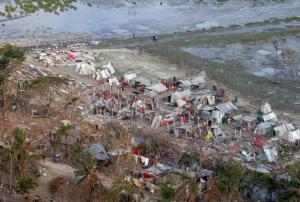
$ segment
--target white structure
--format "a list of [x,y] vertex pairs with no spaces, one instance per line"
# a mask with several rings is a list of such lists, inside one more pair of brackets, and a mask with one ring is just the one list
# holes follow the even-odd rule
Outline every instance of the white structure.
[[78,74],[83,75],[90,75],[95,73],[95,67],[94,63],[89,63],[91,64],[85,63],[79,63],[78,65],[77,63],[76,70],[75,70]]
[[153,85],[145,88],[148,90],[153,91],[159,93],[163,92],[167,90],[167,87],[160,83],[158,83]]
[[126,73],[126,75],[125,73],[123,77],[126,82],[132,81],[131,80],[136,78],[137,77],[136,73]]
[[104,64],[102,68],[107,70],[109,73],[110,74],[115,74],[116,72],[116,71],[112,63],[107,63],[105,66]]

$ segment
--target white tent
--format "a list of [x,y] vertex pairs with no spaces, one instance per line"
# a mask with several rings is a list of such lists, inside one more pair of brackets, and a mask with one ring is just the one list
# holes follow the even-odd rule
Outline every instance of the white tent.
[[169,102],[173,103],[176,103],[178,99],[186,98],[191,96],[192,92],[188,89],[180,92],[177,92],[173,93],[171,97],[171,101]]
[[75,70],[78,74],[83,75],[90,75],[95,73],[95,67],[93,63],[89,64],[85,63],[79,63],[78,65],[77,63],[76,70]]
[[297,130],[291,131],[289,132],[288,139],[289,142],[294,142],[298,140],[300,140],[300,130],[299,129],[295,129]]
[[275,127],[274,129],[275,133],[276,133],[280,136],[286,136],[289,132],[294,130],[295,129],[293,125],[289,123],[284,123],[280,125]]
[[269,103],[265,103],[261,105],[261,111],[263,114],[267,114],[272,112],[271,105]]
[[158,84],[155,84],[146,88],[146,89],[157,92],[158,93],[159,93],[163,92],[167,90],[167,87],[160,83],[156,83]]
[[111,76],[107,69],[103,70],[100,71],[101,78],[105,79]]
[[186,105],[186,101],[185,101],[182,99],[178,99],[177,98],[176,103],[178,107],[182,107]]
[[105,65],[103,65],[103,69],[106,69],[109,73],[110,74],[115,74],[116,72],[116,71],[113,65],[111,64],[113,63],[109,63]]
[[161,120],[162,120],[162,116],[160,115],[156,115],[152,121],[151,126],[151,128],[159,128]]
[[274,112],[269,113],[262,116],[264,117],[262,117],[265,122],[270,121],[277,121],[277,118]]
[[99,72],[99,70],[96,72],[95,72],[93,77],[97,80],[106,79],[110,77],[111,76],[108,71],[107,69],[103,69],[105,70],[100,70]]
[[129,81],[136,78],[137,77],[136,73],[126,73],[126,75],[125,73],[123,77],[126,82],[130,82]]
[[180,80],[178,81],[182,87],[188,87],[192,85],[192,83],[188,80]]
[[274,148],[270,148],[266,146],[263,148],[263,149],[267,158],[268,162],[275,162],[277,160],[278,154],[275,148],[273,147]]
[[117,78],[115,77],[110,79],[109,78],[109,82],[110,86],[117,85],[117,86],[120,85],[120,84]]

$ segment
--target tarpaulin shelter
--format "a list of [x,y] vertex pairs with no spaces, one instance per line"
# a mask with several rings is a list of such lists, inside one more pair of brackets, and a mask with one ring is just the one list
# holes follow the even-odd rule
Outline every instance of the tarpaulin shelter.
[[159,175],[167,171],[172,169],[171,167],[163,164],[158,163],[156,166],[156,169],[155,166],[153,166],[147,169],[144,170],[147,172],[144,172],[152,175],[155,173],[156,170],[156,174]]
[[123,76],[124,80],[127,82],[131,81],[131,80],[136,78],[137,77],[136,73],[125,73]]
[[257,122],[257,117],[256,117],[252,115],[247,115],[243,117],[242,116],[241,122],[242,120],[242,125],[244,129],[248,130],[254,127],[255,127],[255,126]]
[[300,140],[300,130],[299,129],[295,129],[297,130],[290,131],[288,135],[288,141],[291,142],[295,142],[299,140]]
[[270,132],[272,131],[272,124],[268,122],[265,122],[258,124],[255,129],[255,131],[254,131],[256,135],[261,135],[259,136],[264,135],[265,135]]
[[193,84],[188,80],[179,80],[176,82],[178,86],[184,88],[189,87]]
[[75,61],[76,60],[76,56],[73,54],[68,54],[67,57],[67,59],[71,61]]
[[138,148],[133,148],[132,151],[132,153],[138,155],[142,153],[142,149]]
[[273,112],[266,114],[262,116],[264,122],[271,121],[277,121],[278,120],[274,112]]
[[263,113],[261,114],[268,114],[272,112],[271,105],[269,103],[265,103],[261,105],[261,109],[259,110]]
[[116,71],[112,63],[108,63],[105,65],[103,65],[103,69],[106,69],[109,73],[110,74],[115,74],[116,72]]
[[106,79],[110,77],[111,76],[107,69],[103,69],[105,70],[102,70],[95,72],[94,78],[97,80]]
[[102,144],[101,142],[96,142],[98,143],[91,144],[88,146],[88,150],[94,157],[95,158],[98,160],[103,161],[109,160],[110,158],[106,150]]
[[83,75],[89,75],[94,74],[96,70],[95,69],[95,65],[93,63],[87,64],[89,63],[79,63],[78,65],[77,63],[76,70],[75,70],[78,74]]
[[231,113],[239,109],[231,102],[225,102],[227,103],[223,103],[216,106],[216,110],[217,108],[222,114]]
[[110,78],[109,81],[109,85],[111,86],[116,85],[116,86],[120,85],[120,84],[117,78],[115,76],[114,78]]
[[295,130],[295,127],[290,123],[283,123],[280,125],[275,127],[274,130],[276,134],[277,135],[282,137],[286,139],[288,139],[288,137],[287,137],[289,132]]
[[163,92],[167,90],[167,87],[160,83],[158,83],[153,85],[145,88],[148,90],[153,91],[159,93]]
[[278,154],[275,148],[274,147],[270,148],[266,146],[265,145],[263,149],[268,161],[271,162],[275,162],[277,160]]
[[180,92],[176,92],[171,95],[171,99],[170,102],[172,103],[176,103],[177,101],[177,100],[186,98],[190,97],[192,93],[191,90],[188,89]]

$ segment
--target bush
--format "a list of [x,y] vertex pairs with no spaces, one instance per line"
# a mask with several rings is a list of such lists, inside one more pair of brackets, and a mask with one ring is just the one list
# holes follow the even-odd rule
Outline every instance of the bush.
[[160,189],[159,190],[162,198],[168,201],[171,201],[173,199],[174,193],[174,189],[168,184],[164,183],[160,185]]
[[238,188],[243,179],[244,175],[244,171],[243,166],[240,162],[232,162],[226,165],[225,165],[221,163],[217,166],[217,171],[218,181],[217,183],[219,188],[221,192],[227,192],[230,190]]
[[18,181],[16,189],[17,189],[17,192],[26,193],[28,190],[33,188],[37,186],[37,184],[34,179],[30,176],[25,176],[23,177]]

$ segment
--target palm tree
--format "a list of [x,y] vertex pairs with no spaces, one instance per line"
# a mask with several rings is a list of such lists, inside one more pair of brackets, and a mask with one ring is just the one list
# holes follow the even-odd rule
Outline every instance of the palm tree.
[[34,169],[36,169],[36,162],[41,159],[41,155],[38,154],[30,151],[28,146],[25,141],[27,135],[25,130],[20,128],[16,128],[14,131],[14,139],[11,150],[12,149],[11,153],[13,154],[13,157],[17,166],[17,170],[21,177],[25,174],[26,171],[32,172],[34,170],[29,170],[29,168]]
[[13,133],[14,138],[13,139],[10,147],[6,148],[7,149],[2,150],[1,155],[6,163],[4,166],[9,173],[10,181],[10,185],[14,184],[13,183],[13,178],[18,179],[31,174],[37,170],[37,161],[41,159],[41,155],[38,154],[30,151],[29,146],[25,143],[26,137],[27,135],[25,130],[20,128],[16,128]]
[[77,201],[79,199],[80,201],[85,200],[89,201],[93,201],[93,199],[98,198],[103,194],[103,186],[97,173],[97,161],[93,156],[93,155],[88,152],[84,155],[83,159],[78,159],[81,163],[80,167],[75,173],[76,176],[80,178],[75,188],[77,191],[78,196]]
[[114,201],[123,202],[127,202],[136,201],[134,200],[133,199],[133,195],[136,193],[138,193],[138,188],[134,185],[132,181],[130,181],[124,180],[124,176],[121,176],[115,181],[112,187],[109,191],[105,193],[103,201],[108,201],[106,202]]
[[60,135],[64,136],[65,140],[65,143],[68,145],[69,142],[68,142],[70,130],[72,129],[72,125],[69,123],[61,123],[59,127],[56,131],[57,134]]
[[[65,140],[63,143],[65,144],[66,151],[68,155],[69,153],[68,154],[69,149],[68,151],[69,146],[69,142],[70,130],[72,129],[72,125],[69,123],[61,123],[59,127],[56,131],[56,135],[57,135],[59,136],[57,137],[60,141],[63,137]],[[52,143],[54,144],[58,143],[54,141]],[[53,145],[55,148],[56,150],[56,145]],[[61,140],[60,143],[62,142]]]

